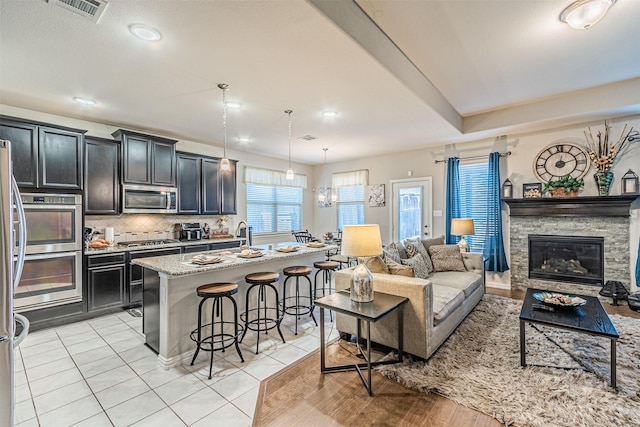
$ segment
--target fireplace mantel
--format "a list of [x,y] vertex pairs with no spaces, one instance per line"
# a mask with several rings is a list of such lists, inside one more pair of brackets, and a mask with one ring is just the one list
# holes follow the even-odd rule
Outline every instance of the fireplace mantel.
[[554,216],[573,217],[577,216],[584,217],[629,217],[630,206],[639,195],[621,195],[619,196],[599,196],[555,198],[551,197],[510,199],[504,199],[502,200],[510,206],[510,216]]

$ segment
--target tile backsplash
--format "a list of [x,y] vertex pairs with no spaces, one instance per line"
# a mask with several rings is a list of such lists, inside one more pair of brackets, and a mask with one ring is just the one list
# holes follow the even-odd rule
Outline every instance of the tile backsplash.
[[[144,240],[179,239],[179,233],[176,228],[176,224],[199,222],[203,227],[206,222],[213,230],[219,228],[220,215],[214,216],[199,216],[151,214],[123,214],[118,216],[112,215],[85,215],[85,226],[90,227],[99,233],[97,238],[104,238],[104,231],[106,227],[114,227],[114,241],[120,242]],[[226,223],[224,227],[229,229],[230,234],[235,234],[236,222],[236,216],[225,215]]]

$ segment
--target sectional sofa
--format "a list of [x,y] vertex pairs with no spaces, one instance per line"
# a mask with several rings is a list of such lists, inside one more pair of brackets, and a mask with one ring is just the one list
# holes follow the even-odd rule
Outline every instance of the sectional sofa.
[[[432,355],[480,301],[485,292],[485,277],[482,255],[474,253],[460,253],[464,267],[458,269],[463,271],[434,271],[425,278],[412,277],[382,272],[373,272],[373,285],[374,291],[407,297],[410,303],[404,306],[403,323],[404,352],[426,359]],[[397,349],[397,316],[388,316],[371,325],[371,337],[372,341]],[[356,334],[356,322],[354,318],[336,313],[336,327],[341,333]],[[336,291],[350,288],[351,268],[335,272],[335,287]]]

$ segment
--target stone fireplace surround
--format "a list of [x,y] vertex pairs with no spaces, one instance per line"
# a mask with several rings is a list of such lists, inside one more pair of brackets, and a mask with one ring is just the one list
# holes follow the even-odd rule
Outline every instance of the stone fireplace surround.
[[[629,207],[635,197],[625,201],[626,209],[621,206],[605,208],[609,199],[616,204],[621,197],[589,197],[590,201],[580,198],[568,198],[563,201],[544,199],[528,201],[524,199],[505,200],[510,206],[510,252],[511,288],[515,290],[524,290],[532,288],[596,296],[601,288],[596,286],[528,278],[528,234],[535,234],[604,237],[604,281],[613,280],[620,281],[629,289],[630,267],[630,255],[629,236],[630,230]],[[587,207],[588,201],[600,207],[596,209]],[[577,199],[581,199],[579,206],[574,203]]]

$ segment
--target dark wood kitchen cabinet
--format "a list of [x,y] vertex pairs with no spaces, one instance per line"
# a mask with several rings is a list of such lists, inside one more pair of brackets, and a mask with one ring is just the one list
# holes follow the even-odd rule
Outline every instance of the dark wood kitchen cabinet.
[[86,256],[87,274],[87,309],[89,312],[119,307],[126,305],[126,267],[125,252]]
[[176,159],[175,145],[178,141],[120,129],[112,134],[115,139],[121,142],[122,146],[122,183],[131,184],[138,184],[157,185],[174,187],[176,183]]
[[85,175],[84,204],[85,214],[115,215],[120,214],[120,199],[121,195],[120,188],[120,144],[115,141],[101,138],[86,136],[85,141]]
[[236,201],[236,161],[230,161],[231,165],[230,171],[219,171],[219,159],[199,156],[188,153],[178,153],[176,157],[178,165],[177,169],[178,205],[178,214],[205,214],[210,215],[237,214]]
[[0,120],[0,138],[10,140],[12,144],[13,173],[19,186],[33,188],[79,190],[83,189],[83,164],[84,130],[70,128],[2,116]]

